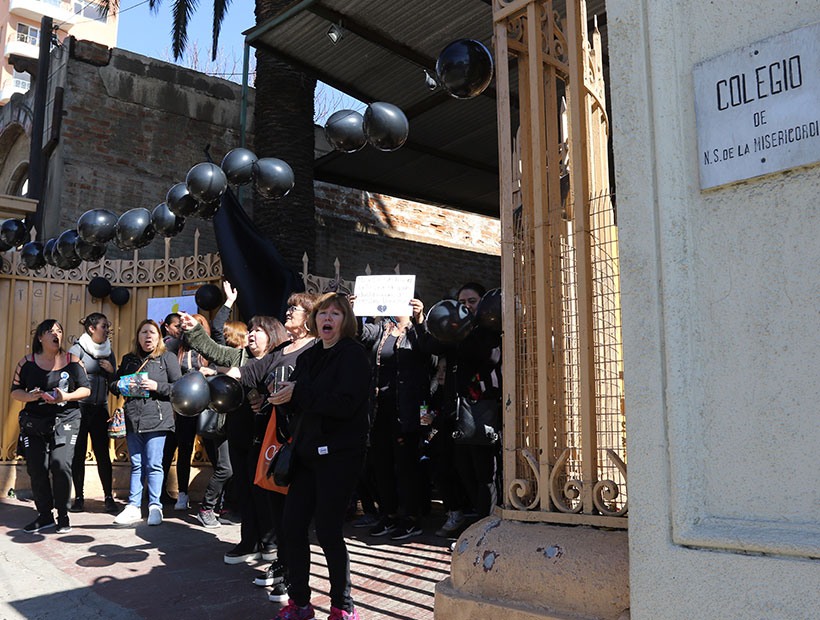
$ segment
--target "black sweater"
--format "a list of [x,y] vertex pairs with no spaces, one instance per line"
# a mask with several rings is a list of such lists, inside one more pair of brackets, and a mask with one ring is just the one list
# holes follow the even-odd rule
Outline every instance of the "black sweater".
[[323,455],[364,450],[368,441],[370,399],[372,394],[370,365],[364,347],[355,340],[344,338],[328,349],[324,349],[322,341],[318,341],[299,356],[290,380],[296,383],[292,398],[286,409],[292,415],[291,430],[295,430],[295,451],[300,459],[310,460],[319,458]]

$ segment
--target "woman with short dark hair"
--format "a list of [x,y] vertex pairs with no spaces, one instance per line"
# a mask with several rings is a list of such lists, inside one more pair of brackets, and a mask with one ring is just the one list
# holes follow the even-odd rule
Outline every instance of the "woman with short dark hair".
[[291,418],[293,460],[292,475],[284,510],[283,536],[287,541],[284,558],[288,571],[290,600],[277,617],[283,620],[305,620],[315,617],[311,604],[309,527],[313,520],[318,541],[324,552],[329,572],[331,609],[329,620],[359,620],[351,596],[349,557],[342,532],[345,513],[363,467],[369,428],[369,403],[371,392],[370,367],[365,349],[356,339],[357,323],[347,298],[334,292],[321,296],[307,321],[310,334],[318,336],[318,341],[298,357],[293,373],[268,400],[277,406],[282,406]]
[[84,511],[84,483],[86,448],[90,436],[99,476],[104,493],[106,511],[113,514],[119,510],[113,497],[112,486],[112,468],[109,451],[108,424],[109,415],[108,406],[108,384],[116,369],[116,360],[109,338],[110,323],[103,313],[93,312],[79,322],[85,331],[68,352],[76,355],[84,366],[89,380],[91,391],[90,396],[79,403],[81,414],[81,421],[72,465],[75,499],[69,511],[78,512]]
[[[26,404],[18,417],[24,444],[27,469],[38,514],[36,519],[24,527],[24,531],[31,533],[56,526],[58,534],[71,531],[68,515],[71,481],[71,465],[80,425],[79,401],[91,395],[87,374],[77,356],[64,351],[62,347],[63,329],[56,319],[47,319],[39,324],[35,331],[30,354],[23,357],[17,365],[12,383],[11,398]],[[55,506],[58,514],[56,525],[52,514]]]

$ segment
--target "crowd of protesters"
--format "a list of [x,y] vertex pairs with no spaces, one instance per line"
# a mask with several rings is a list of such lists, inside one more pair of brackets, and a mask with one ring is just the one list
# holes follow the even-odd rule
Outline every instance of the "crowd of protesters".
[[[315,618],[311,603],[309,526],[311,522],[328,564],[332,620],[358,618],[351,596],[350,565],[342,527],[347,517],[371,536],[403,540],[422,535],[434,495],[441,499],[447,516],[434,533],[453,539],[470,523],[490,514],[497,500],[499,442],[458,442],[457,404],[466,398],[474,405],[498,405],[501,397],[501,335],[477,326],[464,340],[446,346],[434,338],[425,326],[423,302],[413,298],[406,316],[361,318],[354,315],[355,298],[335,293],[296,293],[290,296],[284,325],[274,317],[255,316],[246,324],[228,320],[238,293],[225,282],[225,303],[209,321],[201,315],[169,314],[161,324],[147,318],[138,325],[131,346],[118,365],[109,340],[110,322],[97,311],[82,320],[83,335],[66,352],[61,323],[51,318],[35,329],[31,352],[18,362],[12,382],[12,397],[26,404],[20,415],[21,438],[38,516],[23,530],[70,532],[69,512],[84,511],[85,450],[90,436],[107,510],[119,526],[141,522],[147,507],[147,525],[161,525],[164,506],[185,512],[190,508],[189,477],[197,433],[214,469],[196,515],[203,528],[219,528],[229,507],[239,513],[241,539],[223,558],[228,565],[266,559],[272,563],[253,582],[268,588],[270,601],[285,604],[276,617],[286,620]],[[171,387],[183,374],[225,374],[239,381],[245,394],[241,407],[224,415],[224,429],[205,435],[196,418],[177,414],[171,406]],[[121,396],[131,475],[127,504],[121,508],[114,499],[109,444],[108,393]],[[289,478],[285,487],[268,477],[270,453],[290,453]],[[475,313],[485,290],[479,283],[467,283],[458,290],[457,300]],[[176,454],[176,490],[169,483],[171,465]],[[498,415],[492,423],[500,433]]]

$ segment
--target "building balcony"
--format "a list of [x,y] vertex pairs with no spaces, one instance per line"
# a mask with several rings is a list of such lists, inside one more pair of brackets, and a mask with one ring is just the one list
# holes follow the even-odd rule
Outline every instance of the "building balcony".
[[8,59],[11,54],[32,58],[37,58],[39,54],[39,38],[17,32],[11,32],[7,41],[4,52],[4,57]]
[[70,10],[70,4],[64,3],[59,0],[10,0],[9,9],[10,13],[39,23],[43,16],[48,16],[59,22],[67,22],[72,23],[76,17],[73,11]]
[[5,81],[0,88],[0,105],[5,105],[10,99],[13,94],[18,93],[24,93],[28,91],[31,84],[29,80],[18,78],[10,78]]

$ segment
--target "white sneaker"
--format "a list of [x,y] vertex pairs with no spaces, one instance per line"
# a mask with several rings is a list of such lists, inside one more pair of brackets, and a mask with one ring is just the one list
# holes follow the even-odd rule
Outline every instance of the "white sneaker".
[[440,537],[450,537],[460,529],[465,524],[465,517],[462,511],[459,510],[455,511],[450,511],[447,513],[448,517],[446,521],[439,530],[436,531],[436,535]]
[[163,519],[161,507],[153,505],[149,507],[149,514],[147,522],[149,526],[153,526],[161,524]]
[[141,509],[137,506],[128,503],[123,510],[114,518],[114,523],[120,525],[124,525],[136,523],[142,520]]
[[183,492],[179,492],[177,500],[174,507],[175,510],[188,510],[190,507],[188,494]]

